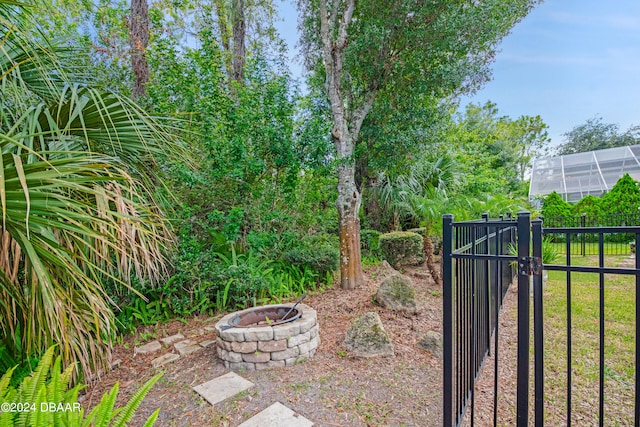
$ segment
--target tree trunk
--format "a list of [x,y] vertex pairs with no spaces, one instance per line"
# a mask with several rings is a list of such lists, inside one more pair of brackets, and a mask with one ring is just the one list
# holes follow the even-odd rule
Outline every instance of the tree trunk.
[[442,287],[442,279],[440,271],[435,264],[433,243],[430,237],[430,227],[425,225],[425,235],[423,243],[423,249],[427,266],[432,277],[437,286],[440,288]]
[[348,165],[340,165],[338,168],[338,196],[336,203],[339,219],[340,255],[341,289],[355,289],[364,283],[364,278],[361,265],[360,232],[360,223],[358,213],[361,202],[361,194],[359,193],[355,184],[353,167]]
[[146,50],[148,46],[149,38],[149,17],[147,0],[131,0],[130,15],[130,41],[132,70],[134,78],[132,93],[135,98],[145,95],[146,91],[146,86],[149,80],[149,67],[146,58]]
[[233,80],[239,84],[242,84],[244,80],[244,70],[246,53],[245,42],[246,27],[245,20],[245,5],[244,0],[233,0],[232,11],[233,35]]
[[224,60],[227,77],[227,81],[231,81],[233,74],[230,41],[231,37],[227,19],[227,9],[225,6],[224,0],[215,0],[216,12],[220,34],[221,42],[224,52]]

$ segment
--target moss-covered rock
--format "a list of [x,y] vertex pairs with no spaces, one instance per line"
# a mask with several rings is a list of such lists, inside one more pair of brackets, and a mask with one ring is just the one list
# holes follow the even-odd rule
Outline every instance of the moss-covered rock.
[[391,274],[384,278],[375,296],[377,302],[382,306],[396,311],[400,311],[412,314],[417,313],[416,294],[411,279],[397,273]]
[[395,356],[394,347],[388,335],[385,330],[378,314],[374,312],[368,312],[363,315],[354,321],[348,330],[343,345],[353,356],[365,358]]
[[424,263],[423,244],[423,238],[419,234],[411,232],[393,232],[384,234],[379,237],[379,244],[383,259],[387,260],[392,267],[397,268],[406,265],[418,265]]
[[426,335],[418,342],[418,347],[426,350],[436,357],[442,358],[443,350],[443,338],[441,334],[437,332],[433,331],[428,331]]

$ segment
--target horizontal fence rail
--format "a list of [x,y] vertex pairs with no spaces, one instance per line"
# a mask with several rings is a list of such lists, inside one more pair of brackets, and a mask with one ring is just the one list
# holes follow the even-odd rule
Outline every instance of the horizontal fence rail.
[[[567,234],[559,233],[548,235],[548,239],[555,244],[560,253],[566,253],[566,248],[564,244],[566,239],[571,239],[571,254],[585,256],[599,254],[598,237],[599,231],[588,231],[589,229],[596,230],[613,227],[640,227],[640,214],[635,214],[593,215],[565,216],[548,216],[543,218],[545,229],[569,228],[574,229],[578,228],[582,231]],[[606,253],[618,255],[631,254],[635,248],[634,236],[633,232],[607,231],[604,237]]]

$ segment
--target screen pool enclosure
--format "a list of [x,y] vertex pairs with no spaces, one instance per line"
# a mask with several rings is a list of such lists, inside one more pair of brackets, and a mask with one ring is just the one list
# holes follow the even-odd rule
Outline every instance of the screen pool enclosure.
[[633,146],[619,147],[602,150],[573,154],[550,158],[535,159],[532,166],[532,173],[530,186],[529,199],[533,200],[537,197],[547,195],[555,191],[567,202],[576,202],[588,195],[599,196],[611,189],[626,172],[636,181],[640,180],[640,145]]

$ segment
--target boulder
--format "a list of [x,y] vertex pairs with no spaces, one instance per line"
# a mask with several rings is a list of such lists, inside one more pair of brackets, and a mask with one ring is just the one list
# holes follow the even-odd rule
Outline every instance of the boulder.
[[396,311],[400,311],[412,314],[417,313],[416,294],[411,279],[396,272],[395,274],[390,274],[385,277],[379,287],[375,296],[377,302],[382,306]]
[[363,315],[354,321],[348,330],[343,345],[352,355],[363,358],[384,357],[395,356],[394,347],[388,335],[384,329],[383,325],[379,316],[376,312],[368,312]]
[[397,274],[401,274],[396,270],[385,260],[383,260],[377,269],[377,278],[381,279],[381,280],[391,275]]
[[423,349],[426,350],[436,357],[441,358],[443,357],[443,339],[441,334],[437,332],[433,331],[428,331],[426,335],[418,342],[418,346]]

